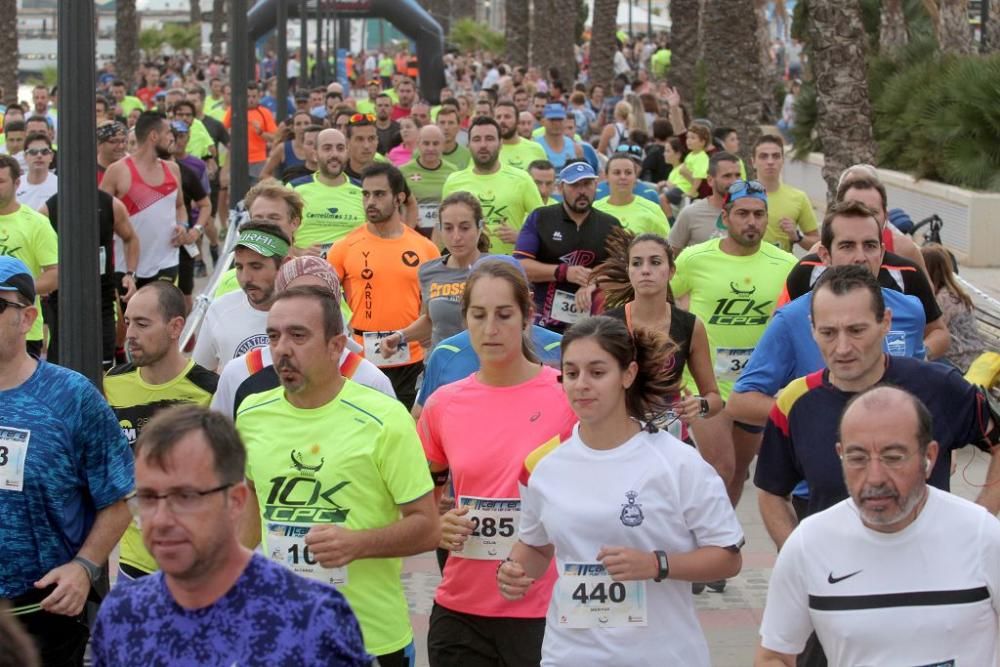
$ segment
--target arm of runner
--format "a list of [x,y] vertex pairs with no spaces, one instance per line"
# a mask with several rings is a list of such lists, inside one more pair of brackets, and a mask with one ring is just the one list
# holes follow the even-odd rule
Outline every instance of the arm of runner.
[[138,265],[140,249],[139,240],[130,221],[127,209],[119,199],[113,197],[114,233],[123,241],[125,252],[127,275],[122,279],[127,292],[121,297],[127,302],[136,291],[135,278],[134,274]]
[[119,192],[117,191],[119,174],[124,167],[121,163],[116,162],[110,165],[106,170],[99,188],[115,197],[119,197]]
[[536,579],[544,575],[554,555],[554,546],[550,544],[540,547],[534,547],[519,541],[514,545],[509,556],[498,568],[496,577],[500,595],[511,602],[522,598]]
[[420,219],[419,205],[416,198],[411,193],[407,198],[404,205],[403,216],[403,220],[406,225],[412,229],[416,229]]
[[762,426],[766,424],[768,415],[775,404],[774,397],[756,391],[738,392],[733,391],[725,406],[726,412],[736,421],[753,425]]
[[[704,546],[685,553],[668,553],[669,565],[669,579],[696,582],[712,581],[736,576],[741,569],[742,559],[739,551],[716,546]],[[655,552],[619,546],[605,547],[601,548],[596,560],[601,561],[614,581],[635,581],[653,579],[657,576],[659,568]]]
[[284,156],[284,143],[279,143],[274,146],[269,154],[267,161],[259,176],[260,180],[273,177]]
[[58,289],[58,265],[42,266],[42,273],[35,279],[35,289],[38,294],[44,296]]
[[[90,590],[91,584],[88,572],[81,564],[71,561],[50,571],[34,584],[36,588],[43,589],[55,583],[56,589],[40,603],[42,608],[51,613],[70,616],[78,615],[82,610]],[[124,533],[131,519],[130,513],[123,499],[98,511],[93,525],[77,556],[97,565],[106,563],[109,555]]]
[[944,356],[948,351],[950,347],[951,337],[950,333],[942,318],[939,318],[934,321],[926,324],[924,331],[924,344],[928,359],[936,359]]
[[[710,355],[707,331],[700,319],[696,319],[690,347],[690,357],[688,361],[688,366],[697,386],[699,396],[688,396],[683,401],[685,414],[690,415],[693,409],[693,415],[685,417],[689,422],[692,417],[711,418],[722,410],[724,405],[719,392]],[[704,415],[700,414],[701,408],[699,397],[707,400],[709,406],[708,413]]]
[[261,521],[259,505],[254,483],[248,479],[246,483],[250,491],[247,501],[247,504],[241,517],[238,533],[241,544],[250,549],[254,549],[261,543]]
[[[401,330],[403,334],[408,341],[421,341],[430,337],[432,327],[432,323],[428,314],[424,312],[413,322],[405,328]],[[400,341],[400,333],[397,332],[379,341],[380,352],[383,357],[387,359],[393,355],[399,347]]]
[[759,646],[753,662],[754,667],[795,667],[796,661],[796,656],[788,654],[779,653],[763,647]]
[[343,567],[356,560],[374,558],[396,558],[418,554],[434,549],[440,541],[440,525],[433,492],[428,492],[416,500],[400,505],[401,519],[383,528],[356,531],[333,525],[320,525],[311,529],[304,540],[323,567]]
[[767,530],[775,545],[779,551],[798,523],[791,501],[786,497],[779,496],[763,490],[758,490],[758,501],[760,514]]

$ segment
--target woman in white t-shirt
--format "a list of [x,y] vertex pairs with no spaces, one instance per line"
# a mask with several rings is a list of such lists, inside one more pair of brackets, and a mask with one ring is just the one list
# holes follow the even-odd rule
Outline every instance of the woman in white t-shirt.
[[562,342],[563,386],[580,423],[571,438],[561,445],[539,448],[526,459],[521,488],[522,507],[519,540],[496,574],[501,595],[511,601],[522,598],[555,557],[559,576],[548,610],[541,665],[606,666],[710,665],[708,648],[695,613],[690,583],[733,577],[740,571],[743,533],[718,474],[691,448],[649,424],[665,410],[677,389],[666,364],[673,347],[662,333],[639,329],[632,335],[623,322],[605,316],[583,319],[567,331]]

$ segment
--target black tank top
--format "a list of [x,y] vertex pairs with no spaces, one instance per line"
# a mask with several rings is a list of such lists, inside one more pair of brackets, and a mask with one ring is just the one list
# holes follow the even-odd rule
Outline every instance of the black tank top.
[[[670,380],[675,381],[680,381],[690,354],[690,348],[694,330],[696,316],[686,311],[671,305],[671,318],[668,336],[677,347],[673,357]],[[628,303],[623,307],[617,308],[604,312],[603,314],[623,321],[632,332],[631,312],[632,303]]]

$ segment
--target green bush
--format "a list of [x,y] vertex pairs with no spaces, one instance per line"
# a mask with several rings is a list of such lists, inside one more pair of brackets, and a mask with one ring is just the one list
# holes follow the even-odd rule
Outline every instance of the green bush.
[[503,53],[505,41],[503,34],[489,29],[472,19],[465,18],[459,20],[452,24],[448,40],[466,52],[481,50],[488,51],[494,54]]

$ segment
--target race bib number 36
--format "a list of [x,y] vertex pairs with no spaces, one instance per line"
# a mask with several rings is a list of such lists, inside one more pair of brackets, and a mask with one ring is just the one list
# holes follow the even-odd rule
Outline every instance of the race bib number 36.
[[30,431],[8,427],[0,426],[0,490],[15,491],[22,491],[23,487],[25,466],[27,449],[30,438]]
[[747,364],[753,351],[753,348],[725,348],[721,347],[716,349],[715,374],[718,380],[736,381]]
[[552,303],[551,310],[551,319],[568,324],[574,324],[580,317],[580,313],[576,305],[575,294],[561,290],[556,290]]
[[272,560],[280,563],[298,575],[334,586],[342,586],[348,584],[347,568],[324,568],[312,554],[304,539],[312,526],[268,522],[266,526],[267,532],[266,536],[267,556]]
[[516,542],[519,525],[521,503],[519,499],[495,499],[465,496],[460,496],[458,506],[469,508],[470,512],[464,516],[473,522],[473,530],[461,551],[452,553],[457,557],[481,560],[501,560],[508,555]]
[[561,627],[572,628],[627,627],[645,627],[647,623],[647,606],[645,581],[614,582],[601,563],[565,563],[559,577],[556,593],[558,597],[558,622]]

